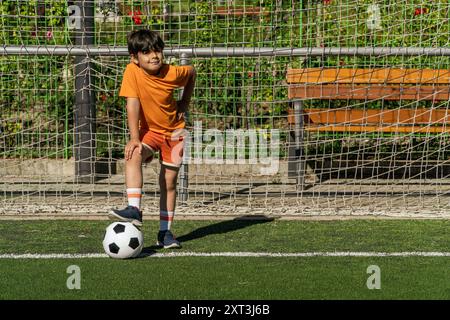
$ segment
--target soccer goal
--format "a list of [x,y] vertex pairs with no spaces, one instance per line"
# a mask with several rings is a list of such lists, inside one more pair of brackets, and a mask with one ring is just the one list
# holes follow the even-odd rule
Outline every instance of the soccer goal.
[[[126,203],[123,151],[128,137],[124,99],[117,97],[123,73],[129,59],[125,37],[132,30],[147,28],[158,31],[165,42],[165,62],[172,64],[192,64],[197,72],[196,87],[187,118],[188,136],[184,154],[184,163],[179,173],[177,213],[192,216],[270,215],[275,216],[353,216],[448,217],[450,184],[450,48],[449,1],[363,1],[359,0],[277,1],[248,0],[222,1],[138,1],[132,0],[64,1],[54,0],[30,1],[14,0],[0,3],[0,89],[0,214],[5,216],[74,215],[97,216]],[[158,160],[144,166],[143,210],[145,215],[159,215]]]

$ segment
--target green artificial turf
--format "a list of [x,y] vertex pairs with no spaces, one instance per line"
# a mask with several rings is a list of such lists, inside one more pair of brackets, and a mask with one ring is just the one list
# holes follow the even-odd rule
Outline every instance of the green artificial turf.
[[[157,258],[150,255],[139,259],[117,260],[106,258],[60,259],[0,259],[0,299],[276,299],[450,299],[450,257],[169,257]],[[357,220],[335,221],[237,221],[179,221],[175,222],[174,229],[184,247],[175,252],[350,252],[449,252],[450,224],[448,220]],[[0,225],[0,254],[11,253],[103,253],[101,242],[108,221],[2,221]],[[144,251],[148,253],[169,251],[153,247],[158,227],[158,221],[146,221],[143,228],[145,245]],[[66,271],[71,264],[80,267],[81,289],[68,290],[66,283],[71,274]],[[366,269],[373,264],[379,267],[381,289],[369,289],[366,283],[371,274]]]

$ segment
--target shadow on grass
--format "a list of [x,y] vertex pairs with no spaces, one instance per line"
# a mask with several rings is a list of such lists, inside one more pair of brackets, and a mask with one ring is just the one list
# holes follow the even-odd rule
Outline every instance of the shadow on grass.
[[264,216],[243,216],[231,220],[223,221],[199,228],[185,235],[176,238],[181,242],[185,242],[205,237],[214,234],[221,234],[230,232],[248,227],[253,225],[270,222],[274,220],[273,218],[269,218]]
[[[223,221],[199,228],[187,234],[181,236],[176,238],[182,243],[187,242],[193,240],[202,238],[210,235],[217,234],[221,234],[230,232],[248,227],[253,225],[265,223],[273,221],[275,219],[260,215],[252,215],[250,216],[244,216],[238,217],[232,220]],[[145,258],[157,252],[155,250],[162,249],[154,244],[153,246],[145,247],[140,254],[139,258]]]

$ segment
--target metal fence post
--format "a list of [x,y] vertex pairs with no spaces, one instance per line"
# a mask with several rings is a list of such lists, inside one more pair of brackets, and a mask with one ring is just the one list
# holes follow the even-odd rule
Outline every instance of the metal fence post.
[[[93,183],[95,179],[95,168],[96,146],[95,142],[96,124],[95,95],[92,84],[92,76],[91,71],[93,66],[90,60],[90,56],[87,52],[85,56],[75,56],[75,104],[74,121],[75,143],[74,147],[75,159],[75,176],[77,182],[89,183]],[[76,5],[80,8],[79,29],[75,28],[75,44],[80,47],[86,47],[94,44],[95,27],[94,22],[94,1],[82,0],[84,1],[77,1]]]
[[[183,162],[180,168],[179,174],[180,180],[178,188],[179,188],[178,196],[180,204],[182,205],[186,203],[188,199],[189,173],[189,167],[187,163]],[[189,65],[190,63],[188,55],[184,53],[183,53],[181,54],[180,55],[180,65]],[[185,121],[188,122],[188,112],[186,112],[185,115]],[[187,145],[185,143],[185,148],[184,153],[186,153],[186,147]]]
[[305,174],[306,166],[305,160],[303,152],[304,135],[303,112],[303,105],[302,101],[294,101],[294,108],[295,130],[295,148],[296,154],[295,154],[297,181],[297,189],[301,191],[304,187],[304,178]]

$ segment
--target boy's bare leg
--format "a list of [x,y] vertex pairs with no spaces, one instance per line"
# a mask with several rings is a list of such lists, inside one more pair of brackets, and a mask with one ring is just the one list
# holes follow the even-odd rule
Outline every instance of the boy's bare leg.
[[176,198],[176,190],[177,180],[179,168],[161,165],[161,169],[159,178],[160,190],[161,195],[160,196],[160,211],[167,211],[172,212],[175,210]]
[[152,157],[152,153],[150,149],[144,146],[143,146],[142,150],[142,154],[140,154],[137,148],[133,151],[131,159],[126,160],[125,167],[125,172],[126,188],[142,188],[143,184],[142,162],[147,161]]
[[142,192],[143,180],[142,163],[151,161],[153,157],[153,151],[148,147],[143,145],[141,154],[137,148],[133,151],[131,158],[127,159],[125,165],[125,176],[128,199],[128,204],[136,207],[140,210],[140,203]]
[[176,197],[176,187],[179,168],[162,165],[159,178],[160,190],[160,230],[158,234],[158,240],[157,244],[166,248],[177,248],[181,246],[179,242],[174,237],[170,230],[175,211]]
[[126,160],[125,167],[125,177],[128,205],[125,209],[121,210],[113,209],[110,213],[110,218],[131,222],[138,226],[142,226],[142,213],[140,210],[140,205],[142,193],[143,180],[142,167],[142,163],[151,159],[154,153],[148,148],[143,145],[142,152],[140,154],[138,148],[134,149],[133,153],[130,159]]

